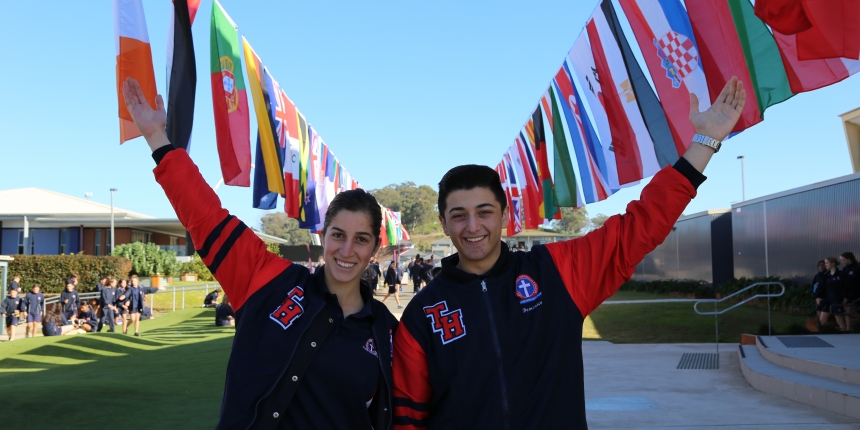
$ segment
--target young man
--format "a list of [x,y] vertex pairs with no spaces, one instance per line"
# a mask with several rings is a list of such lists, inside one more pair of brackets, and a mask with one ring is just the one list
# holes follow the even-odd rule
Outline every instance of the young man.
[[25,338],[34,337],[36,336],[37,323],[41,323],[43,311],[42,308],[44,301],[44,296],[40,291],[40,287],[38,284],[34,284],[30,292],[27,293],[23,300],[23,308],[26,315],[26,321]]
[[[96,292],[101,292],[102,288],[106,285],[107,279],[106,277],[101,277],[95,286],[93,291]],[[76,275],[72,275],[72,279],[70,279],[70,283],[73,279],[76,286],[77,282],[77,278]]]
[[626,214],[609,218],[603,227],[579,239],[532,247],[530,252],[511,252],[501,241],[501,231],[507,223],[506,198],[495,170],[485,166],[459,166],[448,172],[440,182],[438,207],[444,232],[449,236],[459,253],[442,260],[442,272],[425,291],[410,301],[396,333],[393,369],[394,429],[586,429],[581,332],[583,319],[630,278],[638,262],[664,240],[704,179],[701,172],[734,126],[745,104],[745,91],[734,77],[707,112],[698,112],[698,100],[691,96],[691,121],[698,135],[678,163],[659,172],[643,190],[640,200],[629,203]]
[[21,280],[20,276],[15,275],[12,279],[11,283],[10,284],[10,290],[16,290],[20,293],[21,292],[21,288],[19,284]]
[[115,332],[115,327],[117,311],[116,305],[117,299],[117,293],[116,286],[118,281],[114,278],[107,278],[100,293],[100,308],[101,316],[98,323],[97,331],[101,331],[102,327],[106,321],[109,327],[108,332]]
[[218,303],[219,294],[220,292],[220,288],[216,287],[213,292],[206,295],[204,299],[204,303],[203,307],[207,308],[212,307],[216,307]]
[[9,289],[9,296],[5,298],[0,309],[1,316],[5,319],[5,323],[8,340],[10,341],[14,340],[14,332],[19,322],[20,311],[22,306],[22,300],[18,296],[18,289]]

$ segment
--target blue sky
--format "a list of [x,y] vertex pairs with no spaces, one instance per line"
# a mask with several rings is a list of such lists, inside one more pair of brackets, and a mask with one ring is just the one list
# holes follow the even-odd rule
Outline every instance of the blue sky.
[[[462,2],[448,1],[428,2],[362,1],[316,2],[223,0],[222,4],[269,69],[353,176],[369,189],[406,181],[433,186],[454,165],[472,163],[495,165],[529,115],[598,1]],[[109,188],[117,187],[116,206],[159,217],[176,216],[153,177],[150,152],[142,138],[119,145],[112,13],[110,1],[93,2],[0,2],[0,35],[5,59],[0,70],[4,101],[0,118],[0,189],[39,187],[79,197],[91,191],[96,202],[109,203]],[[859,107],[860,78],[853,77],[831,87],[797,96],[766,111],[766,121],[728,141],[705,172],[709,178],[685,213],[725,207],[741,199],[739,155],[746,155],[747,199],[852,173],[839,114]],[[220,172],[216,150],[209,78],[209,24],[212,1],[203,0],[193,29],[198,68],[197,100],[191,154],[209,184],[219,182]],[[165,47],[171,3],[166,0],[144,0],[158,88],[165,89]],[[222,187],[217,191],[225,206],[250,225],[258,226],[262,211],[251,208],[251,188]],[[588,205],[589,215],[619,213],[640,193],[642,185],[621,191],[604,202]]]

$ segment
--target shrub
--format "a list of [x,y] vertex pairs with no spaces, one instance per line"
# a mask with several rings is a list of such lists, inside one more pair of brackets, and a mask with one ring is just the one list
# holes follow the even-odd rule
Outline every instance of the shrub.
[[132,268],[132,263],[128,258],[113,256],[95,256],[79,254],[69,255],[14,255],[14,261],[9,262],[9,271],[12,276],[17,275],[22,277],[21,287],[27,291],[35,283],[40,284],[43,293],[60,293],[65,287],[66,280],[73,274],[78,275],[78,292],[91,292],[101,277],[111,277],[124,278],[128,276]]
[[190,261],[183,264],[182,267],[182,273],[196,273],[198,276],[198,280],[203,281],[213,281],[215,280],[213,276],[208,268],[202,261],[202,260],[196,252],[192,257]]
[[181,264],[176,259],[174,252],[166,251],[151,243],[144,244],[139,242],[117,246],[113,254],[131,260],[131,269],[132,273],[140,276],[151,276],[155,274],[159,274],[169,276],[176,276],[180,274]]
[[630,281],[623,284],[619,290],[626,291],[634,291],[651,293],[656,294],[664,294],[673,293],[686,294],[688,293],[703,294],[703,298],[712,296],[711,288],[707,286],[704,281],[682,280],[659,280],[650,282]]

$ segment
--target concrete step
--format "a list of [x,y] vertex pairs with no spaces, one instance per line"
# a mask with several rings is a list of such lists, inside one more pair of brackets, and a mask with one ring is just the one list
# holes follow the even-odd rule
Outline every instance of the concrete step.
[[[756,341],[756,346],[763,357],[773,363],[786,368],[839,381],[860,385],[860,335],[818,335],[814,336],[757,336]],[[789,347],[780,339],[801,340],[814,339],[823,341],[833,347],[815,347],[809,348]]]
[[832,412],[860,419],[860,385],[811,374],[781,366],[771,362],[764,358],[757,347],[749,345],[739,345],[739,358],[741,370],[748,383],[758,390],[769,394],[782,397]]

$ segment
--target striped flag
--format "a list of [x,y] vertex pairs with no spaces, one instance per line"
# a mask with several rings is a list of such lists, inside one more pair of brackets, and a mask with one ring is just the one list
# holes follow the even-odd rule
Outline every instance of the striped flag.
[[266,176],[269,190],[281,195],[285,195],[282,164],[275,139],[275,133],[266,78],[267,72],[261,61],[245,38],[242,38],[246,67],[257,121],[264,166],[257,165],[256,168],[265,168]]
[[510,152],[506,152],[503,157],[503,161],[507,171],[506,177],[509,189],[510,201],[510,216],[507,228],[508,237],[511,237],[523,230],[523,204],[518,180],[515,167],[514,167]]
[[250,185],[251,154],[249,137],[250,131],[249,108],[239,49],[238,28],[216,0],[212,7],[210,34],[210,68],[214,118],[216,133],[216,141],[223,180],[226,185],[246,187]]
[[[302,146],[303,149],[302,160],[305,164],[301,174],[300,181],[305,180],[301,195],[302,197],[299,222],[299,228],[314,229],[320,222],[317,193],[320,186],[318,182],[320,166],[320,152],[323,142],[311,125],[307,124],[307,144]],[[304,122],[304,118],[300,116],[300,124]]]
[[295,106],[278,83],[266,70],[268,91],[271,96],[270,100],[271,112],[273,112],[276,137],[276,145],[279,155],[279,162],[282,166],[284,189],[284,211],[290,218],[298,218],[299,206],[298,178],[299,174],[299,131],[298,118]]
[[264,166],[263,155],[261,144],[260,134],[258,130],[256,142],[256,150],[253,179],[252,194],[252,208],[268,210],[275,209],[277,205],[278,194],[273,192],[269,191],[268,182]]
[[563,115],[559,109],[559,101],[552,83],[548,91],[551,107],[551,124],[553,140],[554,160],[554,177],[553,200],[555,206],[562,207],[580,207],[584,206],[581,195],[578,191],[576,176],[572,162],[568,141],[565,131]]
[[660,167],[656,155],[653,141],[641,112],[637,91],[644,92],[642,88],[636,89],[634,81],[628,73],[628,67],[632,67],[625,59],[620,48],[620,41],[614,32],[612,6],[607,0],[602,0],[586,24],[586,28],[596,71],[596,79],[603,88],[602,97],[609,122],[620,184],[631,183],[656,174]]
[[602,147],[571,78],[569,62],[566,60],[558,72],[553,82],[559,95],[559,101],[567,126],[579,169],[585,203],[592,203],[603,200],[613,193],[608,184],[607,166]]
[[543,112],[540,103],[533,113],[528,128],[532,129],[534,155],[537,169],[541,192],[541,204],[539,209],[540,217],[546,219],[552,219],[559,212],[558,208],[554,203],[554,188],[548,161],[548,155],[546,139],[546,134],[544,129]]
[[524,212],[524,228],[529,229],[535,229],[544,222],[540,214],[539,209],[542,199],[535,165],[529,149],[530,144],[525,139],[521,133],[511,150],[511,156],[516,166],[521,192],[523,196]]
[[139,84],[147,102],[154,108],[157,93],[152,62],[152,57],[144,11],[141,0],[113,0],[114,25],[116,56],[116,66],[117,88],[120,125],[120,143],[141,136],[130,115],[125,105],[122,93],[122,83],[129,77],[135,79]]
[[191,30],[191,12],[196,13],[200,0],[173,0],[173,6],[168,43],[167,94],[167,111],[166,132],[168,139],[175,147],[190,150],[190,142],[193,126],[193,121],[196,92],[197,75],[193,41]]
[[689,119],[690,105],[690,94],[696,94],[700,103],[700,110],[706,110],[711,104],[708,86],[699,52],[698,44],[692,30],[689,17],[680,0],[619,0],[623,10],[627,17],[647,65],[667,118],[677,153],[675,157],[682,155],[692,140],[695,131]]

